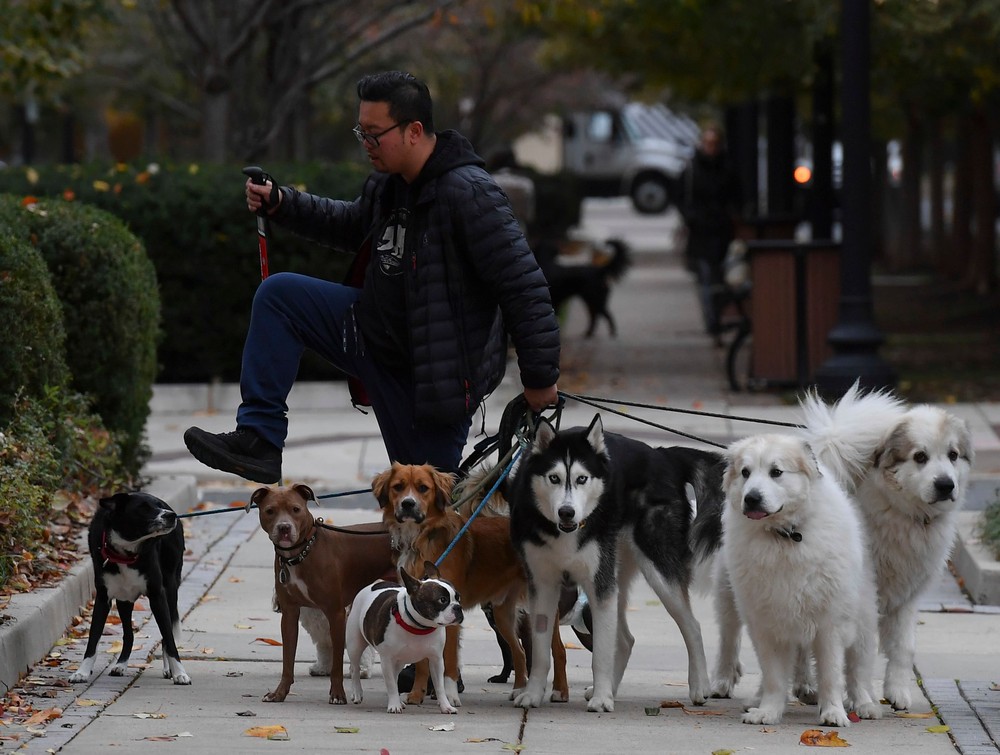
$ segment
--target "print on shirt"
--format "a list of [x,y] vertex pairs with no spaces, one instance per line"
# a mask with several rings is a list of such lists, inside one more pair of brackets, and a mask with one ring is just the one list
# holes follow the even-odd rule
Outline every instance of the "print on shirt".
[[377,259],[381,272],[387,276],[395,276],[402,273],[402,265],[405,246],[406,227],[409,219],[409,210],[405,208],[398,208],[393,211],[386,225],[376,248]]

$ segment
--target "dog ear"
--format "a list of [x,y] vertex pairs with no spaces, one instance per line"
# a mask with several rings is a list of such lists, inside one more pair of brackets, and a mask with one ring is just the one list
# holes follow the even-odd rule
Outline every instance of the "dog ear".
[[271,492],[270,488],[266,487],[260,487],[253,492],[251,496],[251,503],[255,504],[259,506],[262,500]]
[[587,430],[587,440],[596,453],[601,454],[605,454],[605,443],[602,418],[598,412],[595,416]]
[[392,475],[396,467],[395,461],[390,468],[376,475],[372,481],[372,492],[379,504],[380,508],[386,508],[390,502],[388,498],[388,485]]
[[948,419],[957,437],[957,449],[959,456],[972,466],[975,457],[970,430],[968,424],[962,419],[949,414]]
[[438,567],[432,562],[428,560],[424,560],[424,569],[422,579],[424,580],[438,578],[440,577],[440,573]]
[[455,481],[452,474],[435,469],[433,469],[432,474],[436,491],[435,503],[442,512],[450,505],[452,498],[452,494]]
[[308,486],[304,484],[297,484],[293,486],[293,490],[299,494],[307,503],[309,502],[316,501],[315,495],[312,489]]
[[547,449],[556,435],[555,429],[547,419],[541,418],[536,429],[534,441],[532,448],[533,452],[540,452]]
[[822,476],[819,467],[817,458],[810,444],[806,441],[802,441],[802,455],[800,461],[800,465],[803,472],[812,479],[817,479]]
[[401,566],[397,568],[401,583],[408,593],[412,594],[419,586],[419,582],[406,571],[406,569]]
[[100,499],[99,504],[102,508],[110,512],[115,510],[118,506],[126,503],[129,495],[128,493],[116,493],[114,495]]

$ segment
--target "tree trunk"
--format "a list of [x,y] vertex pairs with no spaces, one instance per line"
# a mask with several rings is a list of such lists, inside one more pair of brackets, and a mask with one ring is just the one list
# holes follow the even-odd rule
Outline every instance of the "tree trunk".
[[946,254],[944,241],[945,233],[944,202],[944,150],[942,132],[942,122],[940,117],[935,117],[930,120],[929,146],[930,220],[930,234],[926,257],[928,270],[943,271]]
[[921,182],[923,168],[921,156],[922,136],[921,119],[911,104],[906,109],[906,131],[903,142],[902,202],[901,215],[901,239],[896,258],[891,261],[891,268],[897,272],[914,268],[920,257],[921,231],[920,216]]
[[994,191],[993,144],[989,117],[981,107],[973,113],[971,146],[973,163],[972,202],[975,227],[968,270],[970,286],[979,294],[984,295],[995,291],[997,282],[995,267],[996,217],[996,200]]
[[228,145],[230,101],[231,90],[227,88],[216,91],[203,91],[204,100],[203,107],[204,119],[202,125],[202,139],[203,159],[208,162],[217,163],[224,163],[228,157]]
[[969,113],[963,112],[958,117],[956,124],[955,148],[956,153],[950,250],[946,260],[948,274],[954,279],[963,279],[967,274],[972,244],[972,203],[973,157],[970,145],[972,134],[972,122]]

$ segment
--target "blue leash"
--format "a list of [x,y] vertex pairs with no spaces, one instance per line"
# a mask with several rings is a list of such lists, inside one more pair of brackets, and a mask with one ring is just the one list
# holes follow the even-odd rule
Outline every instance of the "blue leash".
[[509,474],[514,464],[521,453],[523,445],[513,455],[510,461],[467,521],[435,562],[435,567],[439,567],[440,564],[446,557],[465,533],[475,518],[478,516],[500,484]]

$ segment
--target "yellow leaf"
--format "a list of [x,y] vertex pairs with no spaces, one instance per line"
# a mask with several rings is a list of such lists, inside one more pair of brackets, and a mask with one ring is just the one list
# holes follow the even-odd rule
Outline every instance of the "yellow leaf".
[[269,726],[258,726],[245,730],[244,735],[249,736],[267,739],[275,739],[288,738],[288,733],[284,726],[280,725],[271,725]]
[[91,699],[77,698],[75,702],[78,705],[84,707],[97,706],[105,704],[101,701]]
[[283,644],[279,641],[270,638],[258,637],[253,642],[261,642],[273,646],[280,646]]
[[927,727],[927,731],[931,733],[946,733],[950,731],[950,727],[946,725],[936,725]]
[[735,751],[727,749],[723,750],[717,750],[712,752],[712,755],[735,755]]
[[895,717],[906,718],[923,719],[930,718],[934,718],[935,714],[932,712],[918,713],[914,713],[903,711],[899,711],[895,713]]
[[335,726],[335,732],[339,734],[352,734],[359,733],[360,730],[359,727],[341,726]]
[[803,732],[800,738],[800,744],[807,746],[826,747],[848,747],[851,745],[847,741],[843,740],[836,731],[825,732],[817,729],[811,729]]

